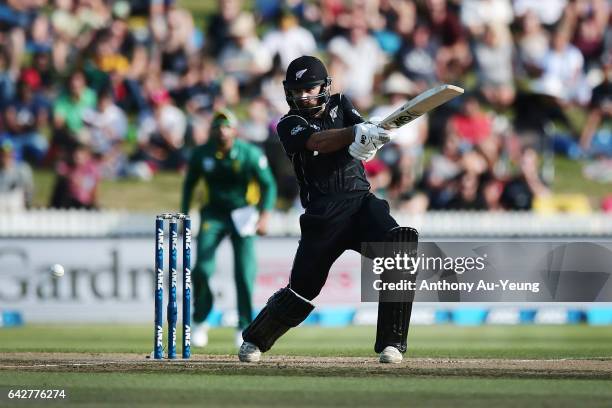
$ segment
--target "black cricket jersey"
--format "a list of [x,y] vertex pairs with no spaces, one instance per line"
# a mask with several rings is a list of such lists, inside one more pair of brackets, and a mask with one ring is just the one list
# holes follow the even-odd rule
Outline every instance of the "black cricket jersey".
[[323,130],[345,128],[365,121],[347,97],[341,94],[335,94],[330,96],[324,112],[320,117],[314,118],[300,116],[296,111],[292,110],[282,117],[277,126],[277,132],[285,151],[292,163],[298,181],[302,206],[306,208],[311,204],[319,200],[336,200],[353,194],[366,193],[370,190],[370,185],[366,178],[364,167],[360,160],[351,157],[347,146],[335,152],[325,154],[311,151],[306,148],[306,142],[312,134]]

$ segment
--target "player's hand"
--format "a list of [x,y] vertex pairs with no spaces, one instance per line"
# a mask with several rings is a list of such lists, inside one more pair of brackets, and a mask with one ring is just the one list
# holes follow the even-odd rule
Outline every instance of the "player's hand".
[[378,149],[391,140],[391,136],[390,132],[374,123],[366,122],[354,125],[354,141],[369,150],[372,148]]
[[372,159],[375,155],[378,149],[374,148],[367,148],[356,142],[353,142],[349,147],[349,152],[351,156],[361,161],[368,161]]
[[256,226],[256,231],[257,235],[266,235],[268,231],[268,224],[270,216],[270,214],[268,211],[265,211],[261,212],[258,220]]

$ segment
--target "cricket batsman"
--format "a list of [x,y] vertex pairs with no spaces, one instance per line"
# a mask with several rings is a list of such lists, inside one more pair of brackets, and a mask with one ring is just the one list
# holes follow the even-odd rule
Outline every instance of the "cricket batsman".
[[[276,199],[276,185],[265,155],[256,147],[237,138],[237,122],[233,114],[226,110],[220,110],[213,115],[209,142],[196,148],[191,158],[184,183],[181,209],[184,214],[188,212],[194,188],[199,180],[203,179],[207,185],[208,199],[200,211],[201,221],[197,245],[197,259],[193,274],[194,311],[191,344],[197,347],[204,347],[208,342],[208,325],[204,323],[213,306],[213,297],[209,284],[209,280],[215,270],[215,253],[218,246],[225,236],[229,236],[233,247],[234,255],[234,274],[237,293],[238,313],[238,328],[235,345],[239,346],[242,342],[241,331],[253,320],[252,297],[256,273],[256,262],[254,244],[255,234],[262,235],[266,233],[270,210],[274,207]],[[247,203],[247,191],[252,181],[259,184],[261,195],[257,209]]]
[[[388,203],[371,193],[362,162],[373,157],[378,149],[391,140],[391,135],[383,128],[364,120],[347,97],[341,94],[330,95],[331,79],[324,64],[317,58],[303,55],[290,63],[283,84],[290,111],[278,122],[277,132],[285,151],[293,165],[300,189],[300,200],[306,212],[300,216],[301,236],[291,272],[288,285],[274,293],[257,317],[242,333],[243,343],[239,351],[239,359],[244,362],[257,362],[285,332],[303,322],[314,308],[313,300],[322,290],[333,262],[346,250],[351,249],[361,252],[361,242],[389,242],[416,241],[418,233],[414,229],[400,227],[390,215]],[[400,363],[407,346],[406,342],[412,302],[380,302],[379,307],[375,351],[380,354],[380,363]]]

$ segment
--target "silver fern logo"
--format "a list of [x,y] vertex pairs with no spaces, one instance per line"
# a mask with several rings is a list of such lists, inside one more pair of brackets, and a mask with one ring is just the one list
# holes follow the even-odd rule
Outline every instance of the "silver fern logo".
[[337,117],[338,106],[335,106],[332,110],[331,108],[330,114],[331,118],[335,120]]
[[296,79],[297,81],[297,79],[301,79],[304,74],[307,70],[308,69],[302,69],[304,70],[297,71],[295,75]]

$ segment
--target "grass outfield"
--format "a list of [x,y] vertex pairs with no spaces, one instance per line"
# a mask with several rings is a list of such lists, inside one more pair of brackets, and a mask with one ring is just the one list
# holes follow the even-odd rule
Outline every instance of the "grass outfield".
[[[104,373],[85,376],[75,373],[59,373],[51,375],[44,373],[13,374],[0,372],[0,384],[17,384],[21,387],[34,388],[60,388],[66,390],[67,399],[60,404],[70,403],[86,406],[197,406],[201,407],[232,406],[252,407],[291,406],[337,406],[350,407],[371,406],[496,407],[609,407],[612,396],[611,382],[605,381],[579,380],[484,379],[464,378],[404,378],[390,377],[358,378],[327,377],[323,378],[272,376],[163,374],[146,374]],[[25,406],[22,402],[13,406]]]
[[[408,357],[455,358],[501,358],[524,359],[594,358],[612,358],[612,327],[579,325],[565,326],[498,326],[460,327],[448,325],[433,326],[415,326],[410,329]],[[153,326],[103,325],[27,325],[22,328],[0,329],[0,353],[21,352],[73,352],[96,353],[139,353],[144,355],[152,350]],[[269,354],[276,355],[319,356],[325,357],[342,356],[367,357],[373,356],[374,327],[354,326],[345,328],[302,327],[291,331],[280,339]],[[204,349],[193,348],[194,353],[222,355],[235,353],[233,344],[234,330],[227,328],[210,330],[210,345]],[[179,331],[178,345],[181,340]]]
[[[28,326],[0,331],[0,406],[6,406],[6,395],[11,388],[48,389],[66,389],[67,399],[60,404],[71,403],[83,406],[165,406],[178,404],[185,406],[384,406],[529,407],[543,406],[566,407],[611,406],[612,400],[612,327],[570,326],[487,326],[483,327],[417,326],[410,330],[408,359],[402,365],[392,367],[379,365],[371,348],[374,334],[374,327],[354,327],[335,329],[306,327],[294,330],[280,340],[267,358],[268,364],[248,365],[236,363],[232,329],[212,330],[206,355],[199,349],[191,362],[155,362],[143,358],[151,349],[152,328],[147,326]],[[475,371],[463,370],[455,362],[470,364],[488,360],[480,359],[498,359],[491,364],[501,366],[510,360],[515,370],[495,371],[493,366]],[[588,363],[600,371],[570,371],[566,378],[552,373],[562,374],[564,365]],[[101,353],[110,353],[103,358],[116,356],[117,361],[97,362]],[[310,356],[301,365],[290,363],[296,356]],[[553,358],[556,369],[546,368]],[[528,369],[542,363],[538,372]],[[77,360],[80,355],[89,362]]]

